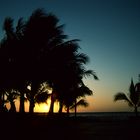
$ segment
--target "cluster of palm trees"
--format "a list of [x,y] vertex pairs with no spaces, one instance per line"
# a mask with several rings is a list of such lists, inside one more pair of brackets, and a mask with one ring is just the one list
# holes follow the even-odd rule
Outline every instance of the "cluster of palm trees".
[[[77,39],[73,40],[67,40],[67,35],[64,34],[63,29],[64,25],[59,25],[59,20],[55,15],[48,13],[48,14],[41,9],[36,9],[32,14],[26,21],[21,18],[18,20],[16,25],[14,24],[14,20],[9,17],[5,19],[3,27],[5,34],[3,38],[0,43],[0,104],[0,112],[5,111],[5,104],[9,101],[11,106],[9,111],[14,112],[16,111],[16,107],[14,103],[18,97],[20,102],[19,112],[25,112],[24,104],[25,100],[29,100],[29,112],[33,114],[35,103],[39,103],[46,102],[47,98],[51,98],[50,113],[53,113],[54,103],[56,101],[60,103],[59,113],[62,113],[63,108],[65,108],[69,114],[69,110],[75,108],[76,112],[76,106],[80,105],[87,106],[88,104],[84,97],[87,95],[92,95],[92,91],[83,83],[83,78],[87,76],[92,76],[96,79],[98,79],[94,71],[86,69],[85,65],[88,63],[89,59],[87,55],[79,52],[79,47]],[[51,89],[52,93],[47,92]]]
[[134,108],[135,115],[138,116],[138,107],[140,107],[140,82],[139,82],[135,84],[134,83],[132,78],[131,83],[129,89],[128,97],[125,93],[121,92],[117,93],[114,97],[114,101],[117,101],[122,100],[128,103],[129,106]]

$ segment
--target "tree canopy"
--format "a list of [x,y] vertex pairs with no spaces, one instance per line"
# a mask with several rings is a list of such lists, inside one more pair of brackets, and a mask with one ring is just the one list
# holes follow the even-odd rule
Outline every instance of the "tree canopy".
[[[41,9],[36,9],[26,21],[22,18],[19,19],[16,25],[14,25],[14,20],[9,17],[5,19],[3,27],[5,34],[0,44],[0,63],[1,67],[0,72],[0,89],[4,91],[11,89],[17,89],[20,93],[20,102],[21,112],[24,112],[24,100],[27,96],[30,103],[30,109],[32,113],[35,102],[35,97],[40,97],[36,99],[39,103],[39,99],[43,100],[42,97],[48,97],[47,92],[42,92],[43,95],[39,94],[38,89],[42,83],[47,82],[50,86],[55,92],[57,100],[66,105],[67,104],[65,100],[68,98],[77,98],[80,96],[84,96],[85,90],[82,92],[76,92],[77,88],[82,88],[84,84],[83,81],[84,76],[93,75],[94,79],[98,79],[95,72],[91,70],[87,70],[85,66],[89,60],[89,57],[85,54],[79,52],[79,48],[78,39],[70,40],[67,39],[67,35],[65,35],[63,29],[64,25],[59,25],[59,19],[55,15],[48,13]],[[31,88],[30,94],[27,88],[30,84]],[[73,100],[70,104],[72,105]]]

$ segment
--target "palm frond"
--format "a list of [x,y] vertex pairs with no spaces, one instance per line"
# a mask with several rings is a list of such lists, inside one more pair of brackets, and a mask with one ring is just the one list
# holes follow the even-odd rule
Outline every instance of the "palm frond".
[[89,58],[86,54],[82,53],[78,53],[76,54],[77,62],[84,64],[85,64],[89,62]]
[[81,40],[77,39],[71,39],[73,40],[69,40],[65,42],[63,43],[65,44],[71,44],[76,43]]
[[69,108],[72,110],[76,107],[75,106],[77,107],[80,106],[84,107],[88,107],[89,103],[84,99],[82,99],[78,101],[78,102]]
[[24,30],[23,30],[25,26],[25,21],[24,23],[23,18],[20,18],[18,21],[16,28],[16,34],[18,34],[19,35],[20,33],[20,37],[22,35]]
[[99,80],[98,76],[96,74],[93,70],[85,70],[84,73],[85,78],[87,76],[91,76],[92,75],[95,80]]
[[80,87],[77,89],[78,94],[79,92],[80,97],[83,97],[87,95],[89,96],[93,94],[92,90],[91,90],[86,86],[84,85]]
[[37,104],[38,102],[38,104],[46,102],[46,101],[49,97],[50,96],[47,92],[43,92],[41,93],[36,95],[35,100]]
[[6,91],[5,93],[7,97],[7,101],[13,101],[19,97],[19,92],[15,90],[8,90],[10,91]]
[[92,70],[90,70],[91,72],[92,77],[93,76],[95,80],[99,80],[98,76],[95,74],[97,73]]
[[129,101],[128,100],[128,99],[126,95],[124,93],[120,92],[118,93],[114,96],[114,101],[123,100]]
[[[78,41],[81,41],[79,39],[68,40],[68,41],[63,42],[62,44],[59,44],[63,46],[68,46],[72,48],[73,47],[75,51],[72,52],[77,52],[77,50],[80,48],[79,45],[77,44]],[[74,46],[74,47],[73,46]]]
[[[63,28],[65,27],[64,23],[63,25],[60,25],[56,27],[57,31],[57,34],[61,35],[65,35],[64,34]],[[62,37],[64,38],[62,39],[67,39],[68,36],[66,35]]]
[[42,17],[42,16],[46,16],[46,14],[43,8],[39,8],[35,10],[32,14],[30,18],[30,20]]
[[3,30],[6,32],[7,36],[8,36],[13,33],[14,33],[13,20],[11,17],[7,17],[4,22],[3,26]]
[[125,101],[130,105],[128,106],[133,106],[133,104],[124,93],[120,92],[116,94],[114,98],[114,101],[118,101],[121,100]]

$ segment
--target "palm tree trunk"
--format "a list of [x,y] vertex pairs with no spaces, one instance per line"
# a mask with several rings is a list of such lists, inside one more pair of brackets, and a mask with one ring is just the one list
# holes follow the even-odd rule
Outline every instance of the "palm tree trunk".
[[4,113],[4,97],[5,95],[3,91],[2,102],[2,107]]
[[34,111],[35,103],[34,102],[34,98],[30,99],[30,100],[29,113],[33,113]]
[[54,106],[55,99],[54,98],[54,93],[52,92],[51,98],[51,102],[49,112],[49,114],[53,114]]
[[136,105],[134,110],[136,117],[138,117],[138,112],[137,107]]
[[24,103],[24,93],[21,92],[20,99],[20,106],[19,111],[20,113],[24,113],[25,112]]
[[67,115],[69,118],[69,113],[70,107],[68,105],[67,110]]
[[2,90],[3,93],[1,94],[0,101],[0,112],[4,112],[4,93]]
[[10,112],[16,112],[16,109],[15,104],[12,100],[10,103],[11,107],[9,111]]
[[62,114],[63,106],[63,105],[62,101],[58,102],[60,103],[59,112],[58,110],[59,114]]
[[77,102],[76,97],[75,100],[75,119],[77,115],[77,108],[76,104]]
[[0,112],[2,112],[2,94],[0,94]]

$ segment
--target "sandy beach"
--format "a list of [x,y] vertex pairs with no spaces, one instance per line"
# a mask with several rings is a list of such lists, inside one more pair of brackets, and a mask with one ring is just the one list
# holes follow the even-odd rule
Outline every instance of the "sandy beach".
[[23,116],[13,115],[9,116],[8,114],[5,116],[0,118],[1,126],[0,128],[1,136],[2,137],[6,139],[24,139],[29,140],[27,139],[42,140],[58,139],[65,140],[69,139],[78,140],[76,139],[83,140],[116,140],[135,139],[139,136],[140,126],[140,119],[132,118],[128,120],[116,120],[109,118],[104,118],[100,119],[96,118],[78,117],[76,119],[73,117],[69,118],[65,117],[59,117],[61,118],[55,117],[53,118],[49,117],[33,116],[27,115]]

